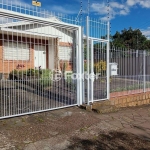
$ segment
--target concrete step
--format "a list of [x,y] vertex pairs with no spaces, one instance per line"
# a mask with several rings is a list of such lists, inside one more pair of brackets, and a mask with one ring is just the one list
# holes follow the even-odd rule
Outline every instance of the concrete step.
[[97,113],[106,113],[115,112],[119,110],[118,108],[112,105],[105,105],[97,106],[99,105],[95,105],[93,106],[92,107],[92,111],[96,112]]
[[111,103],[108,99],[107,101],[94,102],[93,104],[87,105],[85,104],[80,107],[83,109],[84,109],[88,111],[93,111],[97,113],[106,113],[115,112],[119,110],[120,109],[115,106],[116,105],[111,105]]

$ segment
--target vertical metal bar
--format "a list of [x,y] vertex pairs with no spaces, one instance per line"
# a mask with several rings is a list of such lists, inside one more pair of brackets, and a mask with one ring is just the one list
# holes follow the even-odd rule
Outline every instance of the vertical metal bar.
[[[76,41],[76,74],[80,73],[79,72],[79,56],[78,58],[79,55],[79,51],[78,40],[79,34],[78,36],[79,32],[77,30],[76,32],[76,38],[77,36]],[[77,101],[78,105],[80,105],[79,102],[80,101],[79,98],[80,93],[79,95],[80,92],[79,85],[78,77],[77,79],[77,86],[76,84],[77,88]]]
[[79,83],[79,87],[80,91],[79,92],[79,105],[82,105],[82,96],[83,98],[82,94],[83,96],[82,89],[83,91],[82,82],[82,29],[80,26],[78,29],[78,41],[79,39],[78,44],[78,48],[79,46],[78,50],[80,50],[78,52],[79,56],[78,54],[79,58],[79,79],[78,77]]
[[[15,96],[14,92],[15,94],[14,90],[15,91],[13,87],[13,90],[12,91],[13,93],[11,99],[12,99],[11,104],[13,105],[15,97]],[[14,44],[14,33],[12,31],[12,45],[14,48],[13,42]],[[12,105],[11,107],[12,112],[11,110],[12,113],[10,114],[13,115],[13,111],[14,107]],[[14,69],[14,65],[15,67],[14,62],[13,60],[12,64],[13,62],[12,67],[13,65],[13,71]],[[13,86],[14,88],[15,87],[15,85],[13,81]],[[12,6],[12,2],[11,0],[11,4]],[[12,28],[14,28],[13,26]],[[14,54],[13,53],[13,55],[14,55]],[[14,58],[14,57],[13,56],[13,58]],[[9,82],[10,82],[10,81],[9,80]]]
[[87,76],[88,74],[87,83],[87,104],[89,105],[90,98],[89,95],[90,94],[89,91],[90,93],[89,88],[89,16],[87,16],[86,23],[87,29],[86,27],[87,31],[86,30],[87,34],[86,32],[87,36]]
[[77,43],[76,48],[77,46],[76,53],[76,61],[77,73],[76,71],[77,75],[77,103],[79,107],[82,103],[82,80],[81,76],[82,70],[82,54],[81,54],[82,52],[81,47],[82,49],[81,44],[81,28],[80,26],[76,32],[77,39]]
[[110,79],[109,76],[110,78],[109,64],[109,52],[110,46],[109,42],[110,34],[109,36],[110,32],[110,24],[108,20],[107,27],[107,41],[108,39],[107,46],[107,99],[110,99]]
[[145,77],[146,73],[146,53],[144,49],[143,54],[143,92],[146,92],[146,75]]
[[[81,30],[81,37],[82,43],[81,44],[81,48],[82,52],[81,50],[82,56],[82,65],[81,63],[82,67],[82,75],[84,75],[84,43],[83,39],[84,41],[83,36],[84,32],[83,31],[83,27]],[[82,80],[82,104],[86,103],[85,102],[85,84],[84,86],[85,82],[84,83],[85,79],[84,77]]]
[[76,51],[75,53],[76,47],[76,35],[74,30],[73,33],[73,56],[72,54],[73,58],[73,74],[75,71],[76,63],[75,65],[76,59]]
[[90,50],[91,54],[91,73],[90,78],[91,76],[90,80],[91,78],[90,82],[91,80],[91,101],[93,104],[93,91],[94,77],[94,59],[93,55],[94,57],[93,52],[94,52],[93,49],[93,40],[91,40],[91,52]]
[[[6,84],[6,94],[5,92],[6,100],[6,115],[9,115],[9,111],[10,107],[9,106],[10,102],[8,98],[9,98],[8,95],[10,94],[10,90],[7,88],[8,84],[8,82],[5,78],[5,77],[4,75],[4,79],[6,82],[5,86]],[[12,44],[11,39],[9,36],[9,33],[7,32],[7,33],[8,47],[12,46],[11,42]],[[7,71],[3,73],[5,73],[9,72],[10,66],[10,59],[6,60],[8,61],[7,64],[8,62],[7,67],[9,67],[5,70]],[[7,17],[7,23],[9,23],[9,19]],[[7,4],[7,10],[8,8],[8,0],[6,4]]]

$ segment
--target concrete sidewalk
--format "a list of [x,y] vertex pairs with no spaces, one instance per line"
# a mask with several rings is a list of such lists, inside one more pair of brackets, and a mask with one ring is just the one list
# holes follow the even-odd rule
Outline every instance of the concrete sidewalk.
[[76,149],[80,150],[85,149],[120,149],[150,149],[150,105],[145,106],[129,108],[125,108],[120,110],[116,112],[105,114],[99,114],[92,112],[88,112],[77,107],[68,108],[39,114],[21,117],[4,120],[0,121],[0,150],[11,149],[18,150],[16,149],[35,150],[58,150],[69,149],[67,150]]

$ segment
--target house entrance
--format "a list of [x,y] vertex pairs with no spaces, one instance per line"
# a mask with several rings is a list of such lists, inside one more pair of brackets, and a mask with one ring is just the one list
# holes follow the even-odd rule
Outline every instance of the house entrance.
[[34,56],[35,62],[34,60],[35,64],[35,68],[39,68],[39,67],[43,69],[46,69],[46,50],[45,46],[41,46],[37,45],[39,46],[35,46]]

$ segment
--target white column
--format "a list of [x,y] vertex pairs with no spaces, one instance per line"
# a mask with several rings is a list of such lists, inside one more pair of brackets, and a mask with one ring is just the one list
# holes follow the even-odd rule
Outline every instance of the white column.
[[110,35],[109,36],[110,32],[110,24],[108,20],[107,27],[107,41],[108,39],[107,46],[107,99],[110,99],[110,77],[109,64],[110,63],[109,59],[110,45],[109,41]]
[[89,41],[91,42],[91,50],[90,48],[91,56],[91,77],[90,75],[91,79],[90,77],[91,87],[91,95],[90,99],[93,104],[93,94],[94,88],[93,90],[94,78],[94,54],[93,56],[94,51],[93,44],[93,40]]
[[[82,50],[82,75],[84,75],[84,42],[83,35],[84,31],[83,33],[83,26],[81,29],[81,35],[82,33],[81,37],[82,35],[81,39],[82,43],[81,42]],[[85,79],[84,77],[82,80],[82,104],[86,103],[85,102],[85,81],[84,83]]]
[[76,34],[77,38],[77,43],[76,47],[77,45],[76,53],[76,57],[77,55],[76,60],[76,66],[78,78],[77,79],[77,100],[78,106],[82,105],[82,103],[83,99],[82,101],[83,94],[82,89],[83,91],[82,84],[82,32],[81,27],[79,27],[76,33],[78,34]]
[[[89,18],[87,15],[87,21],[86,19],[87,26],[86,24],[87,28],[87,75],[89,76]],[[87,103],[89,106],[90,98],[90,94],[89,85],[90,87],[89,82],[89,77],[87,79]]]
[[80,88],[79,95],[79,105],[82,105],[83,103],[83,98],[82,100],[83,96],[83,92],[81,91],[83,91],[82,76],[82,54],[83,56],[82,49],[82,29],[80,26],[78,32],[79,32],[78,36],[79,35],[78,39],[79,41],[79,46],[78,44],[79,48],[79,77],[80,75],[79,82],[79,90]]
[[145,69],[146,65],[146,51],[144,49],[143,54],[143,91],[146,92],[146,67]]

